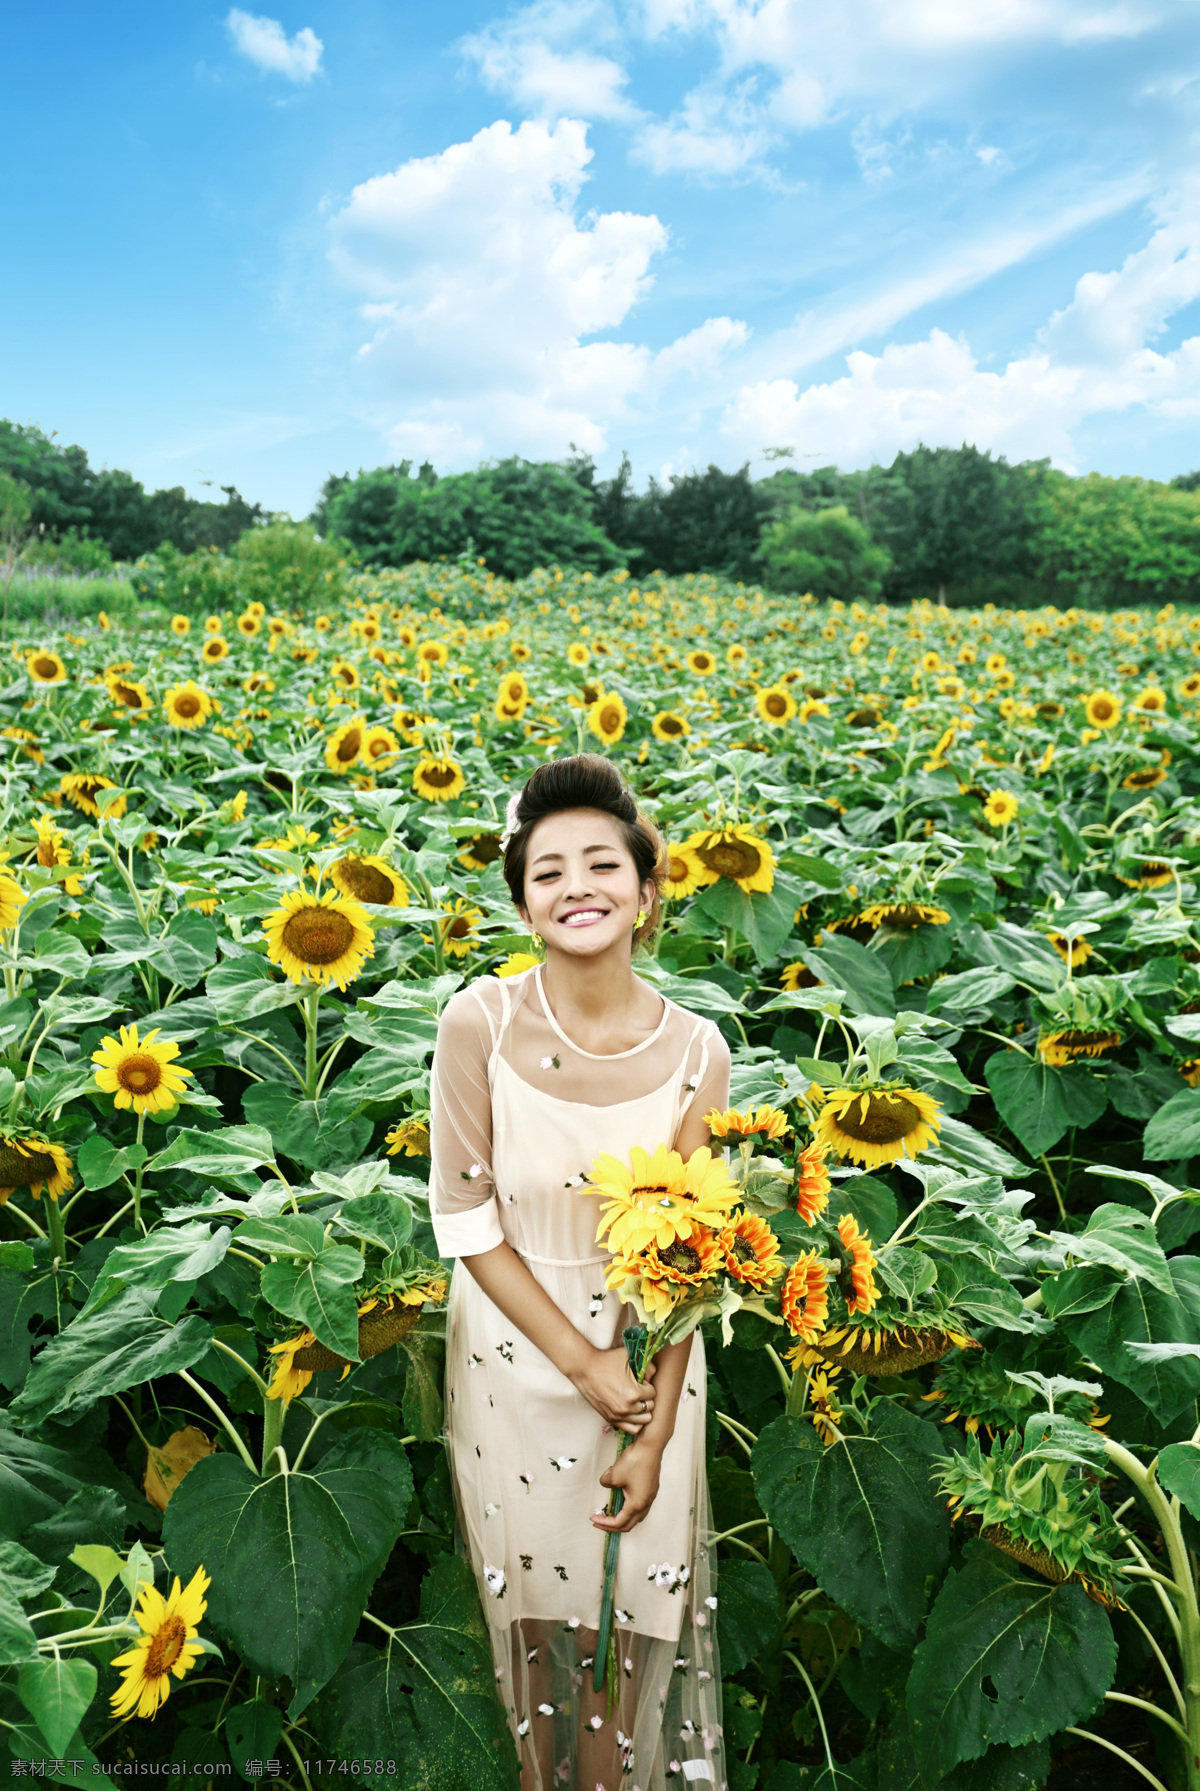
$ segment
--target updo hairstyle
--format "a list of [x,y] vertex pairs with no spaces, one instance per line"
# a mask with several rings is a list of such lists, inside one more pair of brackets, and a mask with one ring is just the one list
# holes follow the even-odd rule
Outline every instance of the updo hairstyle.
[[667,874],[668,861],[664,842],[653,822],[639,810],[633,794],[612,762],[600,754],[584,753],[545,762],[532,773],[520,793],[503,854],[503,872],[515,905],[524,906],[528,843],[534,827],[544,818],[560,812],[584,808],[600,811],[616,820],[635,865],[639,883],[653,881],[654,892],[645,924],[634,935],[635,944],[649,943],[661,922],[661,886]]

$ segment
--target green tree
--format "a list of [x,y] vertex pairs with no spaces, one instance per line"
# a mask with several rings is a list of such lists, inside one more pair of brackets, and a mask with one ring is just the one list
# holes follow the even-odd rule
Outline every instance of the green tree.
[[594,520],[625,552],[641,573],[658,570],[674,575],[708,571],[747,581],[758,578],[759,537],[769,506],[760,485],[751,480],[748,465],[731,474],[712,464],[703,471],[674,475],[665,487],[651,476],[644,494],[633,491],[632,467],[626,454],[612,480],[596,480],[593,462],[584,456],[567,463],[575,477],[590,497]]
[[244,599],[261,601],[270,608],[299,608],[315,604],[334,604],[344,588],[346,573],[344,550],[339,542],[318,537],[310,523],[280,518],[265,526],[247,531],[236,543],[231,558],[238,589]]
[[3,611],[0,620],[0,640],[6,638],[10,587],[15,570],[30,545],[32,500],[26,487],[8,473],[0,473],[0,577],[3,581]]
[[769,525],[762,536],[762,560],[766,584],[778,591],[810,592],[818,598],[869,601],[879,598],[891,562],[887,550],[874,544],[865,526],[841,504],[814,511],[795,506]]
[[1150,600],[1195,602],[1200,595],[1200,492],[1133,477],[1110,478],[1095,473],[1077,479],[1053,472],[1044,483],[1035,553],[1042,575],[1070,592],[1072,601],[1118,604]]

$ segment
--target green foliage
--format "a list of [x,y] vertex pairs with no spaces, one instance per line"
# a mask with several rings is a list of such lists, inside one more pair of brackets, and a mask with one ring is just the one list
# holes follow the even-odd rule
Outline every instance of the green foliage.
[[879,597],[892,559],[887,550],[874,544],[866,528],[842,504],[811,511],[796,505],[767,526],[762,536],[762,561],[765,580],[774,590],[811,593],[820,599],[873,601]]
[[1041,524],[1034,549],[1040,573],[1077,601],[1136,602],[1153,598],[1160,601],[1193,600],[1200,580],[1200,493],[1134,477],[1109,478],[1095,473],[1077,479],[1053,472],[1046,477],[1041,500]]

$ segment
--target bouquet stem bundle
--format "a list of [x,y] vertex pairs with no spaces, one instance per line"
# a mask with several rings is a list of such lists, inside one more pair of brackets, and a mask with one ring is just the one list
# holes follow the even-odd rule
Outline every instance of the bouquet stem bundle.
[[[593,1689],[598,1693],[607,1683],[610,1711],[615,1702],[620,1679],[613,1625],[616,1574],[622,1532],[614,1531],[608,1534],[605,1546],[600,1617],[593,1671]],[[639,1383],[643,1382],[661,1335],[652,1333],[645,1324],[625,1328],[623,1339],[632,1373]],[[624,1502],[624,1490],[615,1486],[610,1493],[607,1511],[610,1516],[620,1515]],[[630,1433],[623,1431],[619,1433],[617,1459],[634,1440]]]

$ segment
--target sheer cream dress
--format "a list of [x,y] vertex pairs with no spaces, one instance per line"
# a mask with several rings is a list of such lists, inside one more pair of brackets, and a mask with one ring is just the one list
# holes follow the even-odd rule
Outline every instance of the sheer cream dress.
[[[615,1460],[617,1436],[550,1361],[490,1301],[464,1266],[455,1266],[450,1290],[446,1379],[447,1436],[461,1530],[474,1567],[490,1632],[498,1687],[522,1758],[523,1786],[545,1791],[664,1791],[694,1783],[724,1788],[715,1580],[705,1467],[706,1370],[703,1340],[695,1333],[673,1438],[664,1452],[660,1490],[647,1519],[621,1539],[616,1595],[621,1699],[612,1717],[591,1686],[605,1538],[588,1520],[608,1497],[598,1477]],[[606,1151],[628,1163],[631,1146],[674,1145],[685,1113],[727,1104],[729,1051],[716,1026],[665,999],[658,1029],[630,1051],[598,1056],[573,1045],[548,1008],[539,967],[509,979],[481,978],[453,998],[442,1016],[433,1066],[431,1207],[439,1251],[448,1258],[484,1252],[507,1240],[576,1328],[600,1349],[616,1346],[637,1314],[604,1287],[607,1253],[596,1241],[600,1199],[580,1191],[596,1155]]]

